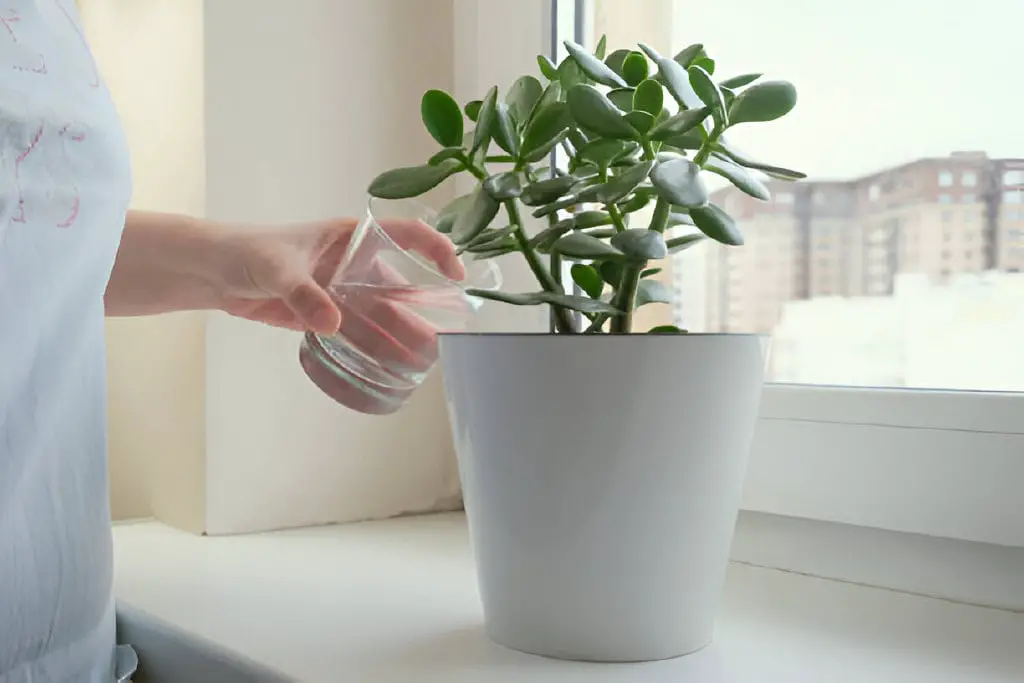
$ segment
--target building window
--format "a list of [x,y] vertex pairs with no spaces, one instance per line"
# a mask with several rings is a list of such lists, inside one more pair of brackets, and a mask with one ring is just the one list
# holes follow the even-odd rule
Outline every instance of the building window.
[[966,187],[973,187],[977,185],[977,174],[973,171],[967,171],[962,174],[961,179],[961,184]]
[[939,203],[942,204],[947,204],[951,203],[951,199],[950,195],[946,194],[943,194],[939,196]]
[[870,201],[876,201],[880,196],[880,187],[876,184],[869,187],[868,196]]
[[1003,181],[1004,185],[1011,186],[1024,184],[1024,170],[1011,170],[1004,173]]
[[1024,191],[1016,190],[1011,191],[1007,191],[1003,193],[1003,202],[1009,204],[1018,204],[1022,203],[1022,197],[1024,197]]
[[940,187],[951,187],[953,184],[953,176],[951,172],[947,171],[941,171],[938,176],[938,183]]

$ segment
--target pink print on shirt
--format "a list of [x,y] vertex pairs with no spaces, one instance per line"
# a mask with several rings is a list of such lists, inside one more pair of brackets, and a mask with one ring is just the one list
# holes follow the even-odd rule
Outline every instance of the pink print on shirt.
[[18,192],[18,206],[17,211],[12,218],[12,222],[26,223],[25,210],[25,203],[24,192],[21,180],[21,167],[23,163],[37,147],[44,131],[44,126],[40,125],[36,131],[26,149],[19,154],[15,160],[14,169],[15,180]]
[[[13,25],[18,23],[22,19],[16,9],[8,9],[5,15],[0,15],[0,24],[2,24],[12,40],[15,44],[19,43],[18,36],[13,27]],[[13,68],[18,71],[32,72],[38,74],[46,74],[47,70],[45,58],[42,53],[37,53],[31,58],[33,62],[25,64],[14,64]]]

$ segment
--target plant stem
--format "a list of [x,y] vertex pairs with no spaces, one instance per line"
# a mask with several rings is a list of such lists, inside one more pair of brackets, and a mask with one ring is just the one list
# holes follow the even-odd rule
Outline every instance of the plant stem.
[[612,304],[622,312],[612,318],[611,329],[612,334],[625,334],[631,332],[633,315],[641,270],[645,264],[628,264],[623,268],[620,282]]
[[586,334],[598,332],[609,318],[609,314],[605,313],[601,313],[594,317],[591,324],[585,331]]
[[717,126],[715,127],[707,138],[694,158],[693,162],[698,166],[703,167],[703,165],[708,159],[713,151],[714,147],[723,131]]
[[[565,293],[562,286],[545,266],[538,254],[530,244],[523,225],[523,220],[517,203],[514,199],[506,201],[504,205],[512,227],[514,237],[523,253],[528,265],[543,289],[548,292],[561,294]],[[555,319],[556,329],[562,333],[573,334],[579,332],[576,323],[569,310],[558,306],[551,306]]]
[[671,208],[669,202],[659,197],[656,203],[649,229],[660,233],[664,233],[666,229]]
[[610,217],[617,232],[625,232],[626,228],[626,224],[622,213],[618,206],[613,203],[606,205]]

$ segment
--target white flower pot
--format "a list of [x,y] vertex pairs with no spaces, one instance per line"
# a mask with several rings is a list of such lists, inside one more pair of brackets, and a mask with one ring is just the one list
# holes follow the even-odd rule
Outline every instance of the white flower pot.
[[487,630],[494,641],[513,649],[557,658],[596,661],[648,661],[686,655],[711,643],[718,599],[723,583],[762,386],[764,363],[763,338],[751,335],[445,335],[440,342],[445,382]]

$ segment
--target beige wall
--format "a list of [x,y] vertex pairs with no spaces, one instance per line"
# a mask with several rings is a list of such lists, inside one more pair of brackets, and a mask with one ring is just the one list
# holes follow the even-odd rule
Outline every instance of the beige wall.
[[[135,208],[202,214],[204,210],[202,1],[198,0],[82,0],[80,7],[85,28],[122,118],[132,153]],[[203,317],[189,314],[143,319],[115,319],[108,323],[109,407],[112,505],[115,518],[150,516],[165,486],[168,465],[184,462],[201,462],[203,451]],[[202,508],[193,511],[192,527]]]

